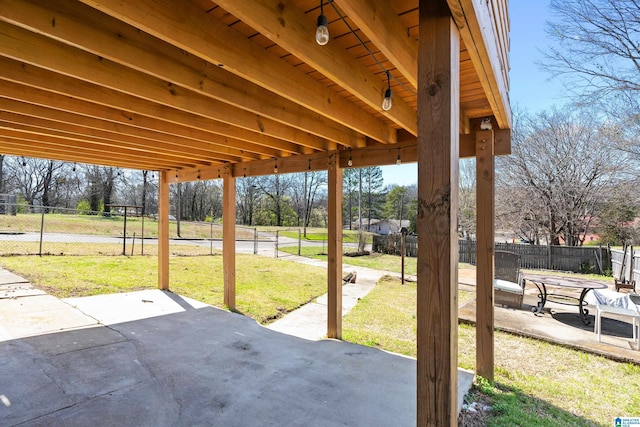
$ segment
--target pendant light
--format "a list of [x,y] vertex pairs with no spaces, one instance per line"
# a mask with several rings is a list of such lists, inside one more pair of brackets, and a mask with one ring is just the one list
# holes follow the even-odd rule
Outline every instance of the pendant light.
[[386,89],[384,97],[382,103],[382,108],[385,112],[386,111],[390,110],[392,107],[392,92],[390,86],[390,75],[389,71],[385,71],[387,76],[388,88]]
[[317,28],[315,37],[318,44],[322,46],[326,45],[329,41],[329,32],[327,26],[327,18],[323,12],[323,0],[321,0],[320,5],[320,14],[317,19]]

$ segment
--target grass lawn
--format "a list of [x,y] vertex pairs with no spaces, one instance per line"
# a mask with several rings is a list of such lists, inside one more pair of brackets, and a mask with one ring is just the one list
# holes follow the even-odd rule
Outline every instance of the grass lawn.
[[[495,339],[495,381],[493,385],[481,380],[472,392],[488,400],[493,409],[487,422],[488,426],[612,426],[615,416],[637,416],[640,405],[640,367],[632,364],[615,362],[601,357],[527,338],[496,332]],[[416,353],[416,320],[415,316],[416,296],[415,284],[402,286],[397,279],[384,278],[370,294],[362,299],[358,304],[343,320],[343,338],[347,340],[415,357]],[[475,370],[475,327],[459,325],[459,367]],[[460,301],[468,297],[461,293]]]
[[[307,228],[306,237],[302,236],[302,240],[313,241],[326,241],[328,238],[328,232],[326,228]],[[263,230],[272,232],[279,231],[279,236],[294,238],[299,238],[299,229],[287,229],[289,228],[281,229],[270,227]],[[343,230],[343,242],[348,243],[358,243],[358,232],[353,230]],[[373,239],[373,234],[365,231],[365,239],[367,243],[371,244]]]
[[[95,295],[157,288],[157,258],[150,256],[129,257],[117,256],[53,256],[45,257],[22,256],[18,257],[0,257],[0,265],[31,281],[34,285],[59,298]],[[236,307],[238,311],[264,324],[276,319],[326,292],[326,269],[298,264],[293,269],[290,261],[249,255],[237,254],[236,263],[243,266],[236,271]],[[170,261],[170,289],[174,292],[219,307],[223,307],[223,277],[221,256],[201,256],[197,257],[172,257]]]
[[[93,255],[97,256],[110,255],[121,255],[123,251],[123,247],[122,243],[92,243],[78,239],[78,241],[72,243],[54,242],[43,242],[42,249],[43,255]],[[0,250],[0,256],[25,255],[38,255],[40,251],[40,245],[38,241],[32,242],[3,241]],[[210,255],[216,252],[207,245],[175,244],[170,244],[170,253],[173,255],[183,256],[202,255]],[[132,248],[131,239],[127,239],[126,250],[126,256],[139,256],[144,250],[144,255],[150,255],[157,256],[158,246],[156,243],[145,242],[143,247],[138,238]]]
[[[367,267],[397,273],[401,272],[401,256],[373,253],[369,255],[354,257],[349,257],[343,256],[343,263],[355,266]],[[323,260],[327,260],[327,255],[322,253],[322,246],[315,246],[311,247],[301,247],[301,256]],[[415,275],[417,271],[417,258],[405,257],[405,273]],[[298,251],[297,245],[288,247],[282,247],[278,250],[292,254],[297,255]]]
[[[95,235],[122,236],[124,228],[124,216],[116,215],[107,217],[100,215],[85,215],[48,213],[43,216],[39,213],[21,213],[15,216],[9,215],[0,215],[0,231],[16,233],[39,232],[44,218],[44,233],[61,233]],[[186,238],[193,238],[206,239],[211,238],[218,239],[222,237],[222,224],[213,224],[201,222],[181,221],[180,236]],[[129,216],[127,220],[127,236],[132,236],[135,232],[136,236],[158,237],[158,221],[152,218],[144,218],[144,234],[143,231],[143,221],[141,217]],[[253,229],[236,226],[236,236],[240,239],[253,239]],[[170,237],[178,237],[176,221],[169,221]]]

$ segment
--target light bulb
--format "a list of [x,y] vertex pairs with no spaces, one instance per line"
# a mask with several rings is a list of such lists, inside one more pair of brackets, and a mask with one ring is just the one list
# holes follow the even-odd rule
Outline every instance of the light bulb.
[[382,109],[385,111],[389,111],[392,107],[392,92],[390,88],[389,88],[385,91],[385,95],[382,104]]
[[397,165],[401,165],[401,159],[399,154],[397,157],[396,163]]
[[319,45],[324,46],[329,42],[329,32],[327,26],[327,19],[325,14],[319,15],[317,20],[316,41]]
[[353,164],[352,158],[349,158],[348,162],[348,166],[350,167],[354,165]]

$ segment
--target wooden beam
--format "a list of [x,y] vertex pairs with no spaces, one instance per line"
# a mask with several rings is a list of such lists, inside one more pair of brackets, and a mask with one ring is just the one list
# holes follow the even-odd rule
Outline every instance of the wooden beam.
[[[503,56],[499,49],[499,33],[509,26],[508,16],[492,16],[491,12],[496,13],[497,11],[490,8],[487,3],[475,0],[447,0],[451,13],[459,29],[461,37],[467,49],[469,55],[473,63],[489,103],[501,129],[510,129],[512,121],[510,104],[508,96],[509,90],[509,81],[508,76],[509,66],[507,62],[508,56]],[[498,24],[502,24],[502,28],[496,28]]]
[[[346,146],[358,147],[364,143],[364,136],[323,116],[247,81],[215,65],[210,64],[192,55],[184,55],[183,51],[89,7],[67,0],[52,2],[45,0],[35,0],[31,2],[0,2],[0,19],[45,35],[148,74],[251,112],[297,128]],[[315,149],[326,149],[327,147],[310,146]],[[56,25],[50,25],[55,19]]]
[[98,149],[109,151],[114,155],[127,151],[144,155],[148,155],[151,147],[154,155],[163,157],[168,160],[173,159],[177,162],[184,162],[188,156],[190,163],[200,163],[204,165],[209,165],[213,162],[232,161],[238,161],[242,158],[217,153],[209,150],[202,150],[195,147],[183,146],[164,143],[163,141],[122,134],[118,132],[106,131],[99,128],[85,127],[69,122],[61,122],[38,117],[22,115],[0,110],[0,126],[12,128],[18,130],[38,131],[45,135],[84,141],[89,145],[93,145]]
[[[341,95],[328,90],[325,86],[301,70],[291,65],[273,53],[265,49],[205,12],[192,2],[182,2],[178,8],[172,0],[138,0],[134,2],[124,2],[117,0],[81,0],[86,4],[201,58],[213,64],[219,64],[227,70],[249,81],[374,139],[383,143],[394,142],[395,131],[391,126],[350,102]],[[314,42],[310,37],[309,44]]]
[[[362,148],[339,151],[339,159],[340,167],[344,169],[375,166],[395,165],[399,156],[402,163],[415,163],[417,159],[417,139],[413,136],[392,145],[376,143],[370,140],[366,148]],[[310,170],[314,171],[327,170],[327,159],[332,153],[311,153],[313,154],[284,157],[278,157],[278,166],[280,173],[295,173]],[[235,177],[263,176],[273,174],[274,158],[235,163],[233,173]],[[198,179],[216,179],[220,173],[220,165],[208,167],[197,167],[178,170],[178,177],[175,182],[186,182]],[[494,131],[496,143],[496,155],[510,153],[510,139],[511,131],[498,129]],[[475,140],[470,137],[474,135],[459,135],[459,157],[476,157]],[[348,165],[351,159],[351,166]]]
[[328,313],[327,336],[329,338],[341,339],[342,335],[342,226],[342,170],[340,167],[337,154],[330,157],[328,164],[328,273]]
[[417,222],[418,244],[417,337],[417,426],[457,426],[457,396],[458,386],[457,363],[457,215],[458,202],[459,72],[459,35],[445,0],[419,0],[419,6],[418,111],[419,124],[418,147],[418,205]]
[[93,153],[88,153],[80,149],[74,150],[74,146],[66,147],[54,146],[41,143],[42,142],[23,139],[11,139],[0,135],[0,141],[2,148],[2,154],[46,159],[91,164],[102,166],[107,166],[141,170],[158,170],[158,164],[138,158],[133,159],[119,157],[117,159],[105,152],[103,156],[98,156]]
[[[227,146],[270,157],[281,156],[281,140],[262,134],[165,106],[99,86],[6,58],[0,56],[0,79],[23,85],[22,94],[18,93],[13,99],[36,103],[40,105],[49,105],[46,100],[47,91],[62,96],[54,99],[56,103],[52,107],[68,111],[72,110],[80,114],[85,114],[118,122],[123,120],[130,124],[153,129],[158,120],[167,123],[156,129],[172,133],[173,124],[177,124],[186,133],[185,128],[190,128],[196,138],[206,140],[208,133],[216,134],[208,136],[211,141],[218,141],[221,135]],[[77,110],[73,110],[73,103],[77,100],[83,101]],[[58,99],[66,98],[64,105],[57,104]],[[102,110],[101,106],[106,106],[117,111]],[[43,91],[34,95],[34,88]],[[36,95],[38,100],[30,100]],[[176,132],[181,133],[180,129],[175,129]]]
[[263,117],[257,117],[251,113],[182,88],[173,84],[144,74],[100,57],[54,41],[45,37],[0,21],[0,49],[5,56],[62,74],[137,97],[152,102],[210,119],[216,120],[254,132],[269,135],[275,138],[271,141],[270,146],[291,153],[305,153],[310,152],[301,147],[300,140],[306,140],[308,144],[314,144],[321,148],[326,143],[323,139]]
[[[100,118],[87,114],[87,110],[93,110],[97,105],[78,100],[71,101],[70,98],[51,93],[42,94],[49,102],[52,108],[30,103],[26,100],[35,98],[31,95],[43,92],[37,89],[24,90],[25,88],[10,82],[4,82],[2,94],[2,109],[6,112],[11,112],[26,118],[38,118],[57,123],[76,126],[86,129],[84,133],[92,131],[100,131],[127,137],[141,138],[145,140],[153,141],[158,143],[153,147],[162,150],[165,146],[167,151],[177,153],[192,152],[217,156],[219,160],[236,161],[246,161],[260,159],[259,155],[228,147],[223,144],[224,138],[218,135],[184,129],[177,129],[177,124],[170,127],[168,123],[157,120],[149,120],[154,124],[147,128],[131,125],[129,119],[123,117],[122,112],[113,111],[107,107],[96,107],[94,114],[105,114],[110,113],[117,121]],[[24,100],[7,99],[12,93]],[[173,133],[163,132],[164,129]],[[119,148],[114,143],[114,148]],[[141,145],[145,145],[144,140]]]
[[235,213],[236,197],[236,186],[235,179],[231,174],[231,170],[227,169],[224,173],[223,178],[223,263],[224,285],[224,304],[231,310],[236,309],[236,279],[235,256],[236,255],[235,242],[236,238],[235,233],[236,217]]
[[[185,158],[184,162],[171,159],[151,153],[142,153],[129,150],[119,152],[116,156],[103,147],[92,144],[83,139],[60,135],[53,135],[32,130],[19,128],[21,127],[13,123],[8,126],[4,126],[0,121],[1,136],[8,140],[15,140],[20,141],[24,145],[32,144],[40,147],[44,150],[48,148],[60,153],[67,152],[71,158],[67,161],[74,161],[83,162],[83,156],[96,160],[102,160],[116,157],[122,160],[130,160],[157,166],[161,169],[176,167],[182,168],[187,167],[194,167],[197,163]],[[212,164],[207,162],[206,167]]]
[[158,287],[162,290],[169,290],[169,202],[169,183],[167,171],[159,171],[158,199]]
[[476,234],[477,238],[476,299],[476,373],[492,382],[494,378],[494,288],[493,284],[494,274],[494,220],[495,180],[494,155],[493,150],[494,134],[492,130],[476,131],[476,197],[477,209]]
[[[316,16],[308,16],[291,1],[280,1],[276,4],[271,0],[216,0],[217,4],[253,28],[270,38],[280,46],[342,87],[375,110],[380,112],[413,135],[417,135],[417,119],[415,110],[398,96],[393,101],[393,109],[383,112],[381,105],[386,87],[386,77],[381,78],[363,66],[350,54],[339,45],[332,43],[320,47],[315,44],[312,37],[316,30]],[[401,34],[407,34],[404,30]]]
[[[494,139],[495,143],[494,148],[494,154],[497,156],[507,155],[511,154],[511,129],[498,129],[494,131]],[[475,133],[473,130],[471,134],[464,134],[460,135],[460,158],[476,157],[475,146]]]
[[417,69],[418,43],[410,37],[408,31],[391,6],[391,2],[384,0],[373,1],[369,0],[334,0],[338,5],[367,37],[398,70],[414,88],[417,88]]

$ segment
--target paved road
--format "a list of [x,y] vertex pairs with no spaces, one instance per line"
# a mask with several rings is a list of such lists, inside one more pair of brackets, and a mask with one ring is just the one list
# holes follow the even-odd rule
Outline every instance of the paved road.
[[[81,234],[57,233],[44,233],[42,237],[44,243],[85,243],[108,244],[122,244],[122,237],[117,237]],[[262,255],[276,256],[276,242],[275,233],[259,232],[257,244],[254,240],[236,240],[236,252],[241,253],[258,253]],[[194,245],[208,247],[212,247],[217,250],[222,250],[222,239],[215,239],[212,241],[204,239],[170,239],[170,245]],[[25,242],[40,242],[40,233],[34,233],[6,234],[0,233],[0,241]],[[278,247],[289,247],[298,245],[298,239],[288,237],[278,236]],[[301,245],[307,247],[318,247],[323,246],[323,242],[301,240]],[[144,245],[157,245],[157,239],[148,238],[144,240]],[[358,245],[354,243],[345,243],[344,247],[354,248]],[[133,237],[127,237],[127,246],[133,241]],[[141,239],[136,238],[136,245],[140,245]]]

